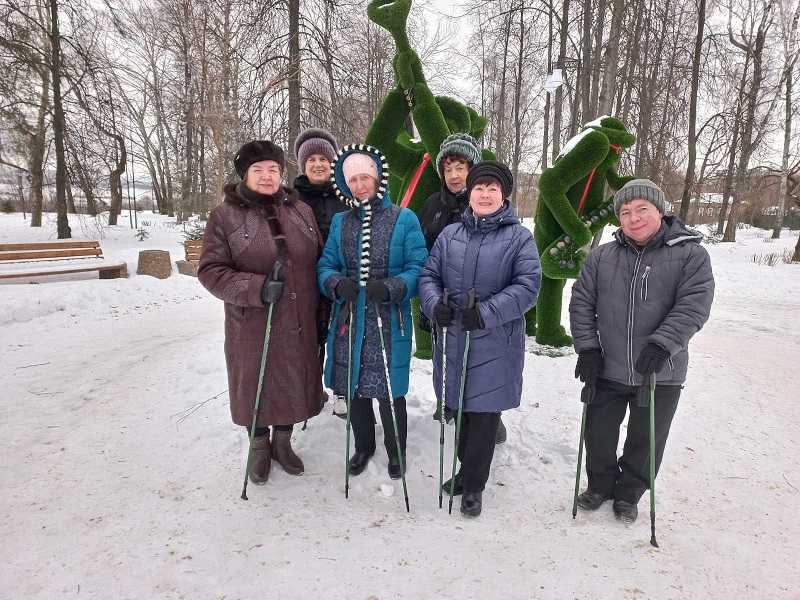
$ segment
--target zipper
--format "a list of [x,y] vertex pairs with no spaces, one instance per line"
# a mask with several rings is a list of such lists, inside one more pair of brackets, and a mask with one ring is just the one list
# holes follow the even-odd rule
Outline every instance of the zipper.
[[670,367],[671,371],[673,371],[674,373],[675,368],[672,357],[670,357],[672,356],[668,357],[668,363]]
[[638,272],[644,251],[636,250],[637,256],[634,268],[634,273],[631,279],[629,290],[629,307],[627,327],[627,353],[629,376],[629,385],[635,385],[633,363],[633,330],[634,318],[635,300],[636,296],[635,291],[635,285]]
[[642,278],[641,297],[642,301],[646,301],[648,292],[648,278],[651,267],[649,264],[645,268]]
[[398,320],[400,335],[401,337],[405,337],[404,328],[404,323],[401,309],[399,305],[395,305],[397,309],[398,316]]

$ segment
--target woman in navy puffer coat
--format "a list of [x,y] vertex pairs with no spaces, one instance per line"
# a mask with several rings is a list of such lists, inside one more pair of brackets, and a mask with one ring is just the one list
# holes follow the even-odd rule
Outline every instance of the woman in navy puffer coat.
[[[525,348],[525,313],[535,304],[541,280],[541,271],[537,249],[531,232],[521,224],[508,200],[513,188],[513,176],[506,166],[494,160],[478,163],[470,172],[467,181],[469,204],[461,222],[446,227],[436,240],[419,280],[419,291],[422,311],[437,325],[437,333],[447,326],[446,387],[446,406],[452,411],[457,409],[463,356],[467,331],[471,332],[463,405],[464,413],[458,449],[461,466],[454,482],[445,482],[447,494],[452,483],[455,494],[462,493],[461,513],[476,517],[482,509],[482,492],[488,479],[500,411],[516,407],[520,405]],[[441,391],[442,356],[440,339],[434,353],[434,387],[438,398]],[[469,291],[474,289],[476,302],[474,309],[468,306]],[[444,305],[442,292],[449,291],[449,301]]]

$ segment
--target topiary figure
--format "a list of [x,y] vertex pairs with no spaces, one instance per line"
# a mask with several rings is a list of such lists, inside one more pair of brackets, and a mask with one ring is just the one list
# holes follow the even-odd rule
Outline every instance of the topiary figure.
[[[407,35],[407,19],[413,0],[374,0],[368,4],[368,18],[391,34],[396,44],[396,54],[393,61],[396,86],[386,97],[366,136],[365,143],[380,148],[391,166],[389,186],[391,198],[419,214],[426,199],[442,187],[434,160],[444,139],[455,132],[467,133],[479,141],[489,121],[471,108],[456,100],[445,96],[434,96],[428,87],[420,59],[410,45]],[[428,359],[432,356],[430,334],[415,326],[416,357]],[[411,115],[421,140],[413,140],[405,128],[406,119]],[[418,303],[414,302],[414,324],[419,322]],[[495,157],[491,151],[483,150],[483,158],[488,159]]]
[[636,139],[617,118],[602,116],[584,126],[580,133],[568,141],[552,166],[544,171],[539,180],[539,199],[535,220],[534,237],[540,252],[543,277],[536,308],[526,314],[528,335],[535,335],[537,343],[557,347],[569,346],[573,342],[561,324],[562,295],[566,279],[577,277],[586,254],[583,247],[590,243],[594,234],[600,231],[609,223],[618,224],[613,209],[613,194],[607,199],[605,195],[606,182],[615,191],[632,177],[620,177],[615,169],[623,149],[631,148]]

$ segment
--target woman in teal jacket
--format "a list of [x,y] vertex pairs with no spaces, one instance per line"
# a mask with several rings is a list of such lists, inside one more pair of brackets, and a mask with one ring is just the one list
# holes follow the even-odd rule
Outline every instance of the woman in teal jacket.
[[[350,474],[357,475],[363,471],[376,448],[372,398],[378,398],[390,477],[395,479],[401,476],[400,460],[397,454],[389,400],[390,390],[394,398],[401,450],[405,456],[407,424],[405,398],[408,388],[413,329],[410,300],[417,294],[417,279],[427,256],[425,240],[415,212],[392,204],[388,192],[389,165],[380,151],[368,145],[356,145],[343,148],[332,168],[335,190],[354,208],[334,216],[329,236],[317,267],[319,285],[322,293],[336,302],[327,341],[325,384],[338,395],[346,395],[348,378],[348,333],[350,313],[353,308],[351,380],[351,419],[355,440],[355,452],[349,463]],[[383,323],[386,358],[389,364],[391,391],[387,385],[378,324],[378,310]]]

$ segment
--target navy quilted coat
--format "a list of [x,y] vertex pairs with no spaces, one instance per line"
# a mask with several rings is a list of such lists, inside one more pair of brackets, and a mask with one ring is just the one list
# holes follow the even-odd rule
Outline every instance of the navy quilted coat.
[[[447,331],[446,384],[446,404],[452,408],[457,408],[466,333],[461,329],[461,309],[465,306],[469,290],[474,287],[484,328],[472,332],[467,367],[463,409],[469,412],[497,412],[519,406],[522,388],[522,375],[525,352],[525,314],[536,302],[541,280],[541,272],[538,252],[531,232],[520,223],[513,208],[507,203],[496,214],[476,219],[470,207],[465,210],[462,222],[447,226],[436,240],[418,283],[422,312],[433,320],[433,310],[446,287],[449,291],[449,303],[456,308],[454,322]],[[441,340],[434,351],[434,388],[438,397],[441,392]]]

